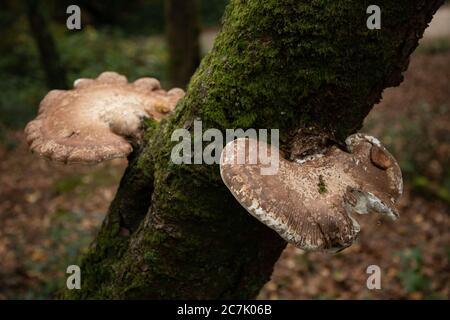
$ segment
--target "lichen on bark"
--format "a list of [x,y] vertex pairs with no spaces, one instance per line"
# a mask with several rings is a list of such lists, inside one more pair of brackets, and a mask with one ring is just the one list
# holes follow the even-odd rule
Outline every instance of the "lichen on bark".
[[300,129],[311,128],[337,143],[360,128],[363,120],[385,87],[399,84],[410,55],[435,11],[443,0],[418,0],[378,1],[383,13],[382,30],[367,30],[366,25],[366,9],[369,4],[358,0],[264,0],[231,0],[225,15],[223,29],[217,38],[213,49],[202,62],[192,79],[185,98],[180,102],[174,115],[159,125],[149,123],[143,148],[134,154],[100,232],[82,263],[82,290],[66,291],[65,298],[253,298],[269,278],[274,264],[285,245],[279,236],[253,218],[237,203],[221,181],[218,165],[174,165],[170,159],[170,152],[175,143],[169,140],[174,129],[186,128],[192,131],[193,120],[201,119],[205,128],[280,128],[282,148],[289,149],[290,141]]

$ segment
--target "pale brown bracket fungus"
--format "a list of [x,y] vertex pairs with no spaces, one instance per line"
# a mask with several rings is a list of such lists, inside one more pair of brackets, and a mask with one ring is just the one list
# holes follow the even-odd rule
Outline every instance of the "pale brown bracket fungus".
[[97,163],[102,161],[120,157],[125,157],[133,151],[133,145],[139,144],[142,137],[142,120],[147,117],[158,121],[172,113],[179,99],[184,96],[184,90],[176,88],[167,92],[161,89],[159,81],[153,78],[140,78],[132,83],[128,82],[125,76],[112,72],[104,72],[95,79],[79,79],[74,82],[74,88],[70,90],[53,90],[49,92],[40,104],[38,116],[26,126],[25,131],[28,143],[32,151],[51,160],[68,163]]
[[[351,245],[357,238],[361,228],[355,218],[355,214],[380,213],[394,219],[399,216],[394,205],[402,193],[402,178],[400,169],[395,159],[374,137],[356,133],[346,139],[347,151],[334,146],[326,152],[294,161],[288,161],[280,154],[277,174],[271,175],[262,175],[260,169],[265,166],[261,161],[249,161],[257,152],[257,143],[249,143],[250,139],[237,139],[227,144],[222,153],[220,168],[223,181],[242,206],[251,214],[263,223],[274,230],[287,241],[304,250],[320,250],[339,251]],[[272,152],[280,152],[276,149],[259,140],[260,145]],[[238,162],[238,157],[242,158],[245,153],[245,163]]]

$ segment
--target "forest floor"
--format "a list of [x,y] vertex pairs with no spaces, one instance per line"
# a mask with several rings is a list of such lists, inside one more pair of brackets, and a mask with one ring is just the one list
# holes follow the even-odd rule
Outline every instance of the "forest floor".
[[[405,193],[400,202],[401,217],[397,222],[386,221],[377,216],[357,217],[363,228],[358,243],[336,255],[306,252],[288,245],[275,267],[272,279],[261,291],[259,299],[335,299],[354,298],[377,299],[449,299],[450,295],[450,98],[450,52],[447,41],[439,40],[421,48],[412,56],[410,66],[400,87],[387,89],[383,95],[383,100],[371,112],[362,131],[371,133],[380,138],[399,161],[405,176]],[[94,237],[114,196],[121,176],[126,166],[126,160],[115,160],[93,167],[56,165],[29,153],[21,130],[11,130],[6,133],[0,145],[0,299],[22,298],[51,298],[52,293],[65,285],[67,265],[78,264],[80,257]],[[367,269],[372,264],[381,268],[381,290],[370,290],[366,287]]]

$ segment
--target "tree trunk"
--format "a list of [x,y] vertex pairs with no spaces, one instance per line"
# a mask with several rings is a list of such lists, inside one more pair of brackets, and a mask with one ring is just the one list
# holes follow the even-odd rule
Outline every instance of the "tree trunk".
[[44,5],[42,1],[36,0],[26,0],[27,12],[31,35],[32,34],[38,49],[42,66],[45,73],[47,85],[50,89],[63,89],[67,88],[67,83],[66,74],[61,62],[53,37],[51,33],[46,13],[43,7]]
[[383,89],[400,83],[410,55],[442,0],[404,0],[379,2],[382,12],[382,30],[367,30],[366,25],[366,4],[359,0],[311,1],[277,0],[232,0],[226,11],[223,28],[212,51],[204,60],[191,81],[187,95],[178,105],[176,114],[161,124],[148,124],[145,146],[130,157],[130,161],[108,215],[92,247],[82,263],[82,289],[67,292],[66,298],[254,298],[270,277],[273,267],[286,244],[278,235],[252,217],[238,204],[222,182],[217,165],[176,165],[170,162],[170,152],[175,142],[169,140],[175,128],[191,128],[195,119],[203,120],[203,129],[212,128],[280,128],[281,148],[289,152],[298,131],[305,128],[341,144],[346,136],[358,130],[372,106],[380,99]]
[[185,88],[198,66],[200,61],[199,40],[199,4],[198,0],[165,0],[166,33],[169,52],[169,79],[172,86],[177,87]]

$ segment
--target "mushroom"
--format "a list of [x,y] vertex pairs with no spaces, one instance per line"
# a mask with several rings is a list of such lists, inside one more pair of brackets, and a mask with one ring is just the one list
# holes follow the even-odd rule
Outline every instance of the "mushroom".
[[[277,174],[263,176],[260,169],[268,164],[261,161],[251,162],[257,152],[261,148],[270,152],[280,152],[277,148],[260,141],[256,143],[247,138],[237,139],[228,143],[221,154],[220,170],[223,181],[237,200],[250,214],[275,231],[285,240],[304,250],[327,250],[336,252],[350,246],[357,238],[361,228],[355,218],[355,214],[380,213],[394,220],[398,218],[398,213],[395,207],[395,203],[402,193],[402,178],[400,169],[395,159],[374,137],[362,134],[355,134],[346,139],[347,151],[334,146],[322,154],[318,154],[294,161],[288,161],[280,154]],[[244,163],[239,163],[235,160],[244,159]]]
[[125,157],[133,151],[133,146],[140,143],[142,135],[142,120],[147,117],[158,121],[172,113],[179,99],[184,96],[184,90],[176,88],[167,92],[161,89],[159,81],[153,78],[141,78],[129,84],[126,77],[114,72],[104,72],[95,79],[79,79],[74,82],[74,88],[70,90],[53,90],[48,93],[40,104],[38,116],[25,127],[26,138],[31,150],[51,160],[68,163],[96,163],[118,157]]

